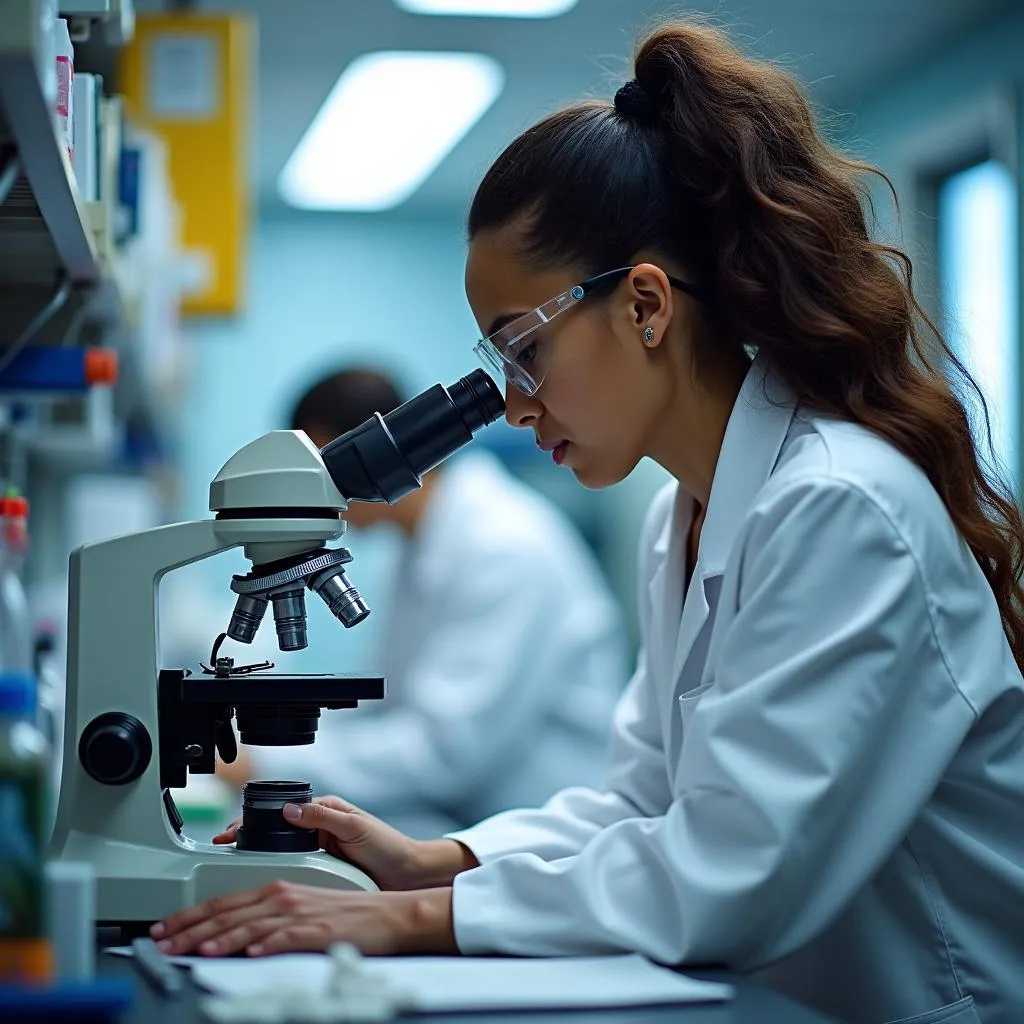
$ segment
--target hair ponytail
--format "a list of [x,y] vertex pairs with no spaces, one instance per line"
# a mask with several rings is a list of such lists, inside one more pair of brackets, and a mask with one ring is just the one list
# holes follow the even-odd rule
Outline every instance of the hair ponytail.
[[643,249],[659,250],[688,269],[708,300],[704,315],[710,329],[697,352],[698,368],[753,345],[787,381],[803,404],[817,412],[860,423],[888,440],[926,473],[992,587],[1017,664],[1024,667],[1024,519],[1010,489],[995,472],[985,474],[961,395],[978,400],[987,427],[988,416],[980,390],[913,296],[911,260],[901,251],[870,239],[860,182],[864,173],[885,175],[832,149],[818,132],[810,107],[792,77],[777,67],[745,57],[715,29],[693,24],[668,24],[642,42],[635,61],[635,85],[618,105],[591,102],[556,113],[525,132],[497,159],[476,192],[469,218],[469,235],[522,218],[525,254],[546,262],[574,265],[591,274],[626,263]]

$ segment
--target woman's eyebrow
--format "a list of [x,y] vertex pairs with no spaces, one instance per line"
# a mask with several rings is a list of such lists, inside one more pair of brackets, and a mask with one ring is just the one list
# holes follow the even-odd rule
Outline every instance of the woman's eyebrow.
[[514,312],[500,315],[493,320],[486,333],[487,338],[491,336],[507,324],[512,322],[520,317],[525,315],[529,311],[525,311]]

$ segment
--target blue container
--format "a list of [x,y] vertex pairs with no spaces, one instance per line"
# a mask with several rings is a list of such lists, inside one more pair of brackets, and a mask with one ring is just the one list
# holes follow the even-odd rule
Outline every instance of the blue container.
[[20,352],[0,374],[0,392],[47,391],[61,393],[81,393],[96,385],[114,384],[117,374],[116,353],[111,350],[92,347],[42,347],[30,346]]

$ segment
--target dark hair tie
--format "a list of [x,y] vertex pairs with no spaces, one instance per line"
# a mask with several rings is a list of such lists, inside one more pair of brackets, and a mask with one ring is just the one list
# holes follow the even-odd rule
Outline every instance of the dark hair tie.
[[625,118],[645,123],[653,120],[658,112],[656,104],[651,95],[645,87],[635,79],[625,83],[615,94],[614,105],[617,112]]

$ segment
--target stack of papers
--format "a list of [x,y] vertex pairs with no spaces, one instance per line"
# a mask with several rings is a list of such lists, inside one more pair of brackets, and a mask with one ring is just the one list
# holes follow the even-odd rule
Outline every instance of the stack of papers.
[[[728,985],[699,981],[655,965],[638,955],[597,957],[543,958],[423,957],[365,958],[361,968],[366,975],[375,975],[409,995],[415,1013],[518,1010],[558,1010],[716,1002],[730,999],[733,991]],[[195,983],[219,995],[251,995],[263,989],[298,988],[314,991],[325,990],[333,970],[331,957],[319,954],[287,954],[257,959],[190,957],[171,957],[175,963],[190,966]],[[131,955],[131,947],[121,947],[108,952]]]

